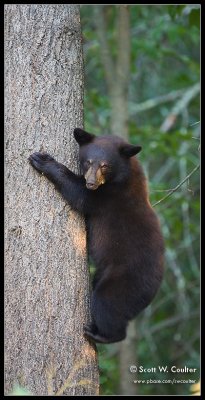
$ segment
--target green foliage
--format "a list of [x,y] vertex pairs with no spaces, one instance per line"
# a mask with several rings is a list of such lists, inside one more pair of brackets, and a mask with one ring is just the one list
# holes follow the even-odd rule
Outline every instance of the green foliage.
[[[162,226],[166,250],[165,276],[161,289],[152,303],[137,319],[137,332],[136,351],[139,365],[150,367],[160,365],[176,365],[181,367],[185,365],[198,369],[199,376],[199,297],[200,207],[200,175],[198,170],[175,192],[163,202],[155,207]],[[200,8],[196,5],[130,5],[131,39],[131,71],[129,89],[129,102],[128,107],[139,104],[148,99],[153,99],[180,89],[188,89],[200,80]],[[161,133],[160,127],[165,119],[172,111],[173,107],[180,98],[162,103],[143,112],[129,113],[129,138],[132,143],[142,145],[142,150],[138,157],[144,167],[149,183],[151,205],[165,196],[167,190],[174,188],[199,164],[199,151],[200,109],[199,96],[195,96],[177,117],[176,122],[167,133]],[[96,23],[94,15],[94,6],[89,5],[81,7],[82,26],[84,38],[85,68],[85,128],[97,134],[109,133],[109,127],[112,103],[110,105],[101,57],[101,50],[96,32]],[[99,346],[101,381],[101,394],[119,394],[119,383],[120,379],[118,349],[117,345]],[[190,394],[190,384],[169,385],[138,385],[138,395],[183,395]],[[107,33],[112,56],[116,56],[116,5],[110,5],[107,9],[109,23]],[[187,378],[199,380],[197,375],[177,375],[177,379]],[[174,377],[169,373],[168,378]],[[156,380],[159,375],[154,374]]]
[[12,396],[32,396],[32,393],[25,388],[17,384],[15,385],[14,386],[12,392],[9,394]]
[[118,361],[116,356],[113,356],[113,348],[107,345],[101,346],[103,345],[98,345],[99,354],[99,358],[100,380],[100,385],[101,389],[100,394],[103,395],[113,395],[111,394],[118,392],[119,376]]

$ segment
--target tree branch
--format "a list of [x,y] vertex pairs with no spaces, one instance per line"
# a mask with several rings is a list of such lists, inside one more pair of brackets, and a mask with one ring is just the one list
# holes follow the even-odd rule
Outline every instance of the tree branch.
[[182,97],[175,105],[160,127],[160,131],[163,132],[167,132],[174,124],[176,120],[178,115],[184,110],[192,99],[199,93],[200,89],[200,83],[197,83],[194,85],[186,91]]
[[132,102],[130,102],[130,113],[131,115],[145,111],[158,106],[159,105],[167,102],[172,101],[179,97],[183,95],[186,89],[182,89],[174,91],[173,91],[167,94],[159,96],[155,98],[149,99],[139,104],[135,104]]
[[165,329],[180,322],[190,318],[194,318],[200,315],[198,309],[197,311],[193,311],[187,314],[182,314],[174,316],[170,318],[164,320],[156,324],[150,328],[149,333],[151,335],[157,332],[158,331],[162,331],[162,329]]
[[182,186],[199,168],[200,166],[200,164],[198,164],[184,180],[178,184],[175,188],[171,189],[170,188],[170,192],[160,200],[153,204],[152,207],[153,207],[159,204],[170,196]]

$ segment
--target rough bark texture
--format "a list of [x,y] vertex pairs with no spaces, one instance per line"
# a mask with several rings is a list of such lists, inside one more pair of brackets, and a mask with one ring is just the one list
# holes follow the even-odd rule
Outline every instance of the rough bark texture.
[[78,169],[77,156],[78,150],[72,134],[74,127],[83,127],[83,72],[79,6],[62,4],[29,4],[5,5],[5,96],[6,114],[5,118],[6,130],[6,182],[5,203],[6,207],[5,276],[5,389],[7,394],[15,382],[28,389],[35,395],[92,395],[98,393],[98,372],[95,348],[87,342],[83,336],[83,325],[90,319],[89,304],[89,278],[87,264],[84,222],[65,202],[45,177],[41,176],[29,165],[28,157],[32,152],[42,150],[49,153],[77,173]]

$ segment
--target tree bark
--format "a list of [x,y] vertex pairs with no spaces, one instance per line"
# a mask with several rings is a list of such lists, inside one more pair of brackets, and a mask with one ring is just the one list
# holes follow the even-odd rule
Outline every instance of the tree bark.
[[66,164],[75,172],[79,172],[77,159],[78,149],[72,134],[74,127],[83,127],[83,66],[79,6],[63,4],[5,4],[5,93],[6,157],[5,224],[6,230],[5,255],[5,392],[9,393],[15,382],[30,390],[33,395],[91,395],[98,394],[98,371],[95,347],[87,342],[83,335],[83,327],[90,319],[89,277],[87,263],[84,220],[69,207],[45,177],[40,175],[29,165],[28,156],[35,151],[45,151],[56,157],[58,161]]

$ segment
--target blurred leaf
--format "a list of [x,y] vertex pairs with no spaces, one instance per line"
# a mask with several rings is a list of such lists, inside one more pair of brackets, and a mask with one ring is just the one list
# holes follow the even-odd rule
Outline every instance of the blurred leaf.
[[10,395],[15,396],[32,396],[32,393],[26,389],[16,384],[17,385],[14,385],[12,392],[11,391]]
[[183,11],[186,6],[187,5],[169,5],[168,8],[169,14],[172,18],[176,18],[176,16],[181,15]]
[[200,9],[192,9],[189,15],[189,25],[192,26],[196,26],[199,30],[200,28]]

